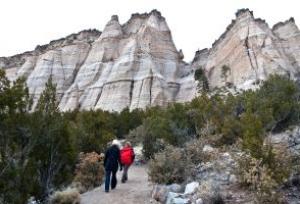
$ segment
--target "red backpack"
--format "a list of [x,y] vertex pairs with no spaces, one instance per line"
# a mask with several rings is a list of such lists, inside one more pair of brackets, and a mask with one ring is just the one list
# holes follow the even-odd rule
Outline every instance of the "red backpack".
[[133,162],[133,149],[129,147],[126,147],[122,149],[120,153],[121,153],[121,163],[124,165],[131,165]]

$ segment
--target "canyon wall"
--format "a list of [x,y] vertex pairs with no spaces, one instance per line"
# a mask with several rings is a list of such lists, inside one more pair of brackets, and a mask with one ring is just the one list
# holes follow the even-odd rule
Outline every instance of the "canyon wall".
[[141,14],[133,14],[129,21],[122,25],[119,23],[118,16],[114,15],[106,25],[102,33],[94,30],[83,31],[41,47],[37,47],[34,51],[25,53],[8,58],[0,58],[0,67],[5,68],[8,78],[13,80],[21,76],[26,76],[30,94],[34,97],[34,107],[44,88],[45,83],[51,75],[53,80],[57,87],[60,110],[65,111],[72,110],[76,108],[85,109],[95,109],[99,108],[111,111],[119,111],[127,107],[131,109],[143,108],[147,106],[166,105],[172,102],[182,102],[190,100],[194,97],[196,88],[191,67],[182,60],[183,56],[182,52],[177,50],[173,42],[170,30],[165,20],[158,11],[154,10],[149,13]]
[[236,13],[236,17],[227,28],[225,32],[213,44],[211,48],[197,51],[193,61],[189,64],[183,61],[183,54],[181,50],[177,50],[172,39],[171,33],[164,17],[156,10],[142,14],[133,14],[125,24],[120,24],[117,15],[112,16],[102,32],[95,30],[85,30],[58,40],[52,41],[48,45],[37,46],[35,50],[10,57],[0,57],[0,67],[5,69],[8,78],[12,81],[21,76],[26,77],[28,88],[34,100],[34,108],[50,76],[56,84],[60,110],[66,111],[78,108],[82,110],[95,109],[99,108],[111,111],[120,111],[125,108],[133,109],[159,105],[164,106],[173,102],[183,102],[192,100],[197,94],[197,83],[194,78],[194,72],[201,68],[204,72],[210,89],[222,87],[233,87],[237,89],[247,89],[256,87],[271,74],[277,74],[286,75],[295,80],[299,79],[300,65],[300,32],[293,18],[275,25],[271,28],[264,20],[255,18],[252,11],[245,9],[241,9]]
[[215,41],[210,49],[205,49],[197,51],[191,66],[195,69],[203,69],[209,83],[210,88],[221,87],[225,86],[234,87],[238,89],[246,89],[254,87],[266,79],[272,74],[286,75],[293,79],[298,79],[300,68],[300,33],[293,18],[277,24],[270,28],[264,20],[260,19],[254,18],[253,12],[247,9],[241,9],[236,14],[236,18],[227,28],[225,32],[221,35],[219,39]]

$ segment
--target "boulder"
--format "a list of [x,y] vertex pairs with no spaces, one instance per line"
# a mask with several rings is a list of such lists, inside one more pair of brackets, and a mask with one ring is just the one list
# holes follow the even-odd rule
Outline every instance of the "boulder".
[[178,184],[172,184],[167,186],[170,192],[179,193],[182,191],[182,186]]
[[185,197],[181,194],[170,192],[169,192],[166,204],[186,204],[190,203],[190,199],[186,198],[183,198]]
[[165,203],[167,200],[168,195],[169,191],[169,188],[165,185],[161,185],[158,184],[154,185],[151,195],[151,198],[161,203]]
[[185,188],[184,194],[191,194],[195,192],[199,186],[199,182],[192,182],[188,184],[187,184]]
[[200,198],[198,198],[195,202],[195,204],[203,204],[203,200]]

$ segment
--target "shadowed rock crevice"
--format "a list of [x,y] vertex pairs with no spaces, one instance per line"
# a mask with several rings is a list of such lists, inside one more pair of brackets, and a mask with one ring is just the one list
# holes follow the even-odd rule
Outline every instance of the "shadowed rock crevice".
[[149,91],[150,95],[149,99],[149,103],[151,106],[152,98],[152,94],[153,80],[153,73],[151,68],[150,70],[150,76],[149,87],[150,87]]
[[132,80],[130,85],[129,98],[129,107],[131,105],[132,101],[133,93],[134,85],[134,81]]

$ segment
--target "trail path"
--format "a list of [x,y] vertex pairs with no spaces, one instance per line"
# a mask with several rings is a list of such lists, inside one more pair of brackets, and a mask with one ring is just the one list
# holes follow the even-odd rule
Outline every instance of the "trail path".
[[129,170],[129,175],[128,173],[129,180],[124,184],[120,182],[122,172],[119,171],[117,176],[118,182],[116,189],[112,190],[108,193],[104,193],[104,186],[102,186],[86,193],[82,194],[81,199],[81,204],[150,204],[150,193],[152,188],[148,180],[147,170],[145,166],[133,166]]

